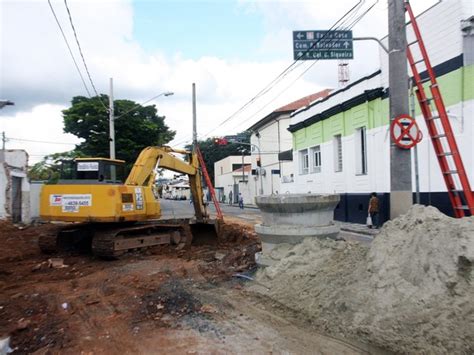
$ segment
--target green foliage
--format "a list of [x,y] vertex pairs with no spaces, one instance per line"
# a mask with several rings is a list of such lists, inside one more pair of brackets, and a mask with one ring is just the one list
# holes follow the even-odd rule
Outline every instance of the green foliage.
[[47,181],[50,183],[55,183],[59,179],[61,163],[62,160],[67,160],[72,159],[77,157],[81,157],[81,155],[73,150],[68,152],[55,153],[44,157],[43,160],[35,164],[29,169],[28,174],[29,179],[32,180]]
[[[129,168],[132,166],[142,149],[148,146],[163,145],[172,140],[176,134],[164,123],[165,117],[157,115],[156,105],[142,106],[131,100],[114,100],[115,128],[115,140],[116,158],[125,160]],[[99,100],[106,104],[109,98],[106,94],[99,97],[88,98],[81,96],[73,97],[70,108],[63,111],[64,123],[64,132],[73,134],[78,137],[85,141],[77,145],[74,151],[79,154],[89,157],[109,157],[109,113]]]
[[[229,156],[234,155],[241,156],[243,150],[245,155],[250,155],[250,146],[248,145],[236,143],[229,143],[225,145],[218,145],[214,143],[214,138],[209,138],[202,141],[198,141],[199,146],[205,162],[207,170],[214,186],[215,182],[214,181],[214,163]],[[241,142],[246,143],[250,143],[250,137],[252,133],[245,131],[238,134]],[[192,150],[192,145],[187,145],[185,149]]]

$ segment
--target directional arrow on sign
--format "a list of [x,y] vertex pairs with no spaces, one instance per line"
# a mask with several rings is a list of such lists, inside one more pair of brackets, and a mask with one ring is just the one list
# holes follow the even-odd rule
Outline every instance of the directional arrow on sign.
[[346,49],[350,46],[349,42],[345,41],[343,45]]
[[304,37],[304,35],[300,32],[299,33],[298,32],[296,36],[299,40]]

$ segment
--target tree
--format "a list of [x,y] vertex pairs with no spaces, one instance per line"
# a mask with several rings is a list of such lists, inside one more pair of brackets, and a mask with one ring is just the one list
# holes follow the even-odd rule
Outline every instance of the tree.
[[[132,166],[141,150],[148,146],[163,145],[174,139],[175,133],[164,123],[165,117],[157,115],[156,105],[142,106],[131,100],[114,100],[115,128],[115,138],[116,158],[126,161],[128,168]],[[90,157],[109,157],[109,115],[105,105],[108,101],[108,95],[102,95],[91,98],[77,96],[72,99],[71,107],[63,111],[64,125],[64,132],[73,134],[85,140],[81,143],[74,148],[75,153]]]
[[[250,149],[249,145],[234,143],[230,142],[224,145],[218,145],[215,143],[214,138],[207,138],[209,139],[197,141],[202,154],[208,172],[212,181],[213,185],[215,184],[214,179],[214,163],[229,156],[234,155],[242,155],[242,150],[246,156],[250,154]],[[239,140],[244,143],[250,143],[251,132],[245,131],[238,134]],[[185,149],[192,150],[192,145],[187,145]]]
[[28,173],[28,177],[32,180],[47,181],[51,183],[55,182],[59,179],[61,164],[61,160],[69,160],[81,156],[80,154],[74,151],[70,151],[68,152],[64,152],[51,154],[46,156],[39,162],[35,164],[29,169]]

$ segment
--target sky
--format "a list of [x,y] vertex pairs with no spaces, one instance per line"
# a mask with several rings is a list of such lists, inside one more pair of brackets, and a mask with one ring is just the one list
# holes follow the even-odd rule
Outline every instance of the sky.
[[[88,69],[97,92],[109,94],[109,77],[114,79],[114,99],[130,99],[140,103],[167,91],[175,92],[173,96],[161,96],[148,104],[155,104],[160,115],[166,116],[166,124],[177,133],[170,146],[181,147],[192,138],[192,83],[196,83],[198,134],[200,139],[237,133],[244,130],[277,108],[302,97],[326,88],[338,88],[337,61],[299,62],[295,69],[265,94],[234,115],[243,106],[293,62],[292,30],[327,30],[347,11],[359,3],[352,15],[356,18],[376,3],[353,29],[353,36],[375,36],[381,38],[387,34],[387,0],[339,0],[330,2],[322,0],[301,1],[237,0],[202,1],[194,0],[67,0]],[[72,97],[87,94],[46,0],[0,0],[0,99],[7,99],[16,103],[0,110],[0,132],[6,132],[6,149],[25,149],[30,155],[30,165],[40,160],[44,155],[71,150],[80,139],[64,132],[61,111],[69,107]],[[380,54],[376,42],[354,42],[354,58],[349,64],[351,81],[379,69]],[[87,79],[63,0],[50,0],[83,76]],[[412,0],[416,14],[434,4],[437,0]],[[93,92],[90,82],[86,81],[89,91]]]

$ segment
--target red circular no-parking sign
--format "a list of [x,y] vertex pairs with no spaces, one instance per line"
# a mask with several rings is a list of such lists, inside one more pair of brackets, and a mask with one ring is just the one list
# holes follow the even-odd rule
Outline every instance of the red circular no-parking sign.
[[397,116],[391,123],[390,129],[392,140],[398,147],[405,149],[410,149],[422,140],[422,133],[417,124],[415,119],[410,116],[406,114]]

